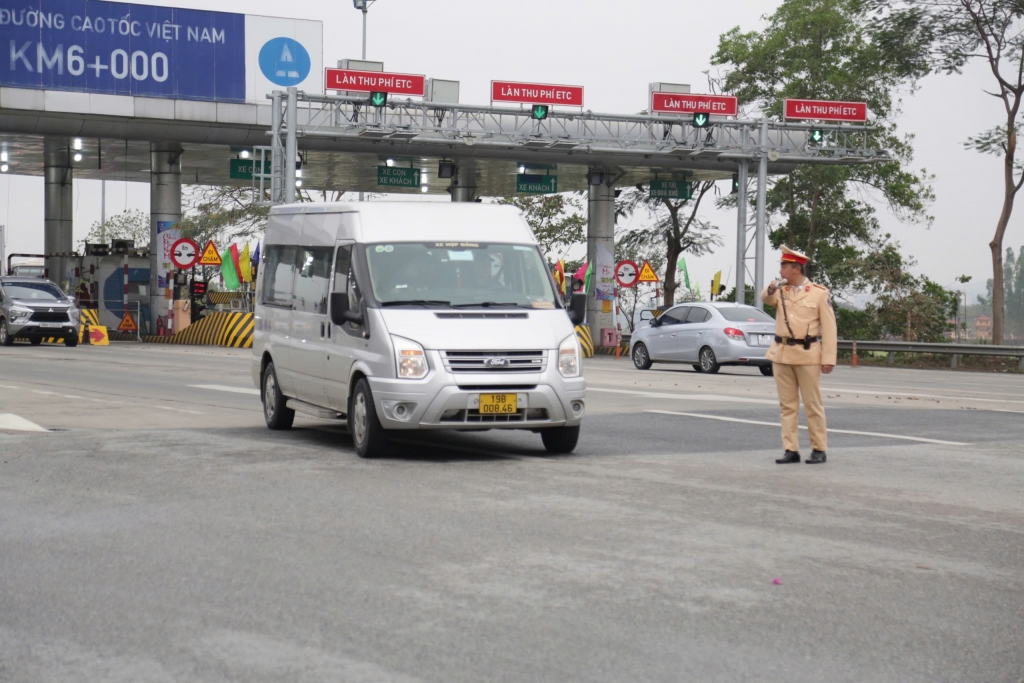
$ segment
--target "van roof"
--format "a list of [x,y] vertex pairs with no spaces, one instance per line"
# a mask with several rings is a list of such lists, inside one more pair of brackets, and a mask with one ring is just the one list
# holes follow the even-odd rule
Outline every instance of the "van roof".
[[[356,212],[360,215],[360,233],[367,238],[401,241],[429,239],[488,241],[501,241],[512,240],[523,243],[536,243],[536,239],[519,209],[514,206],[478,203],[418,201],[375,201],[369,202],[303,203],[272,206],[271,217],[299,214],[310,215]],[[422,231],[425,222],[439,227],[437,231]]]

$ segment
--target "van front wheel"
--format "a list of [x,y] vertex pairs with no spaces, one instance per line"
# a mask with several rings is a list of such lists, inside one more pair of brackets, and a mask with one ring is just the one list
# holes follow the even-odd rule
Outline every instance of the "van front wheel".
[[348,426],[357,455],[363,458],[376,458],[384,455],[387,444],[387,437],[377,415],[371,391],[367,380],[363,378],[357,382],[351,401],[351,408],[349,412]]
[[567,454],[572,452],[577,445],[580,433],[580,425],[568,426],[540,430],[543,443],[545,448],[549,453],[556,454]]

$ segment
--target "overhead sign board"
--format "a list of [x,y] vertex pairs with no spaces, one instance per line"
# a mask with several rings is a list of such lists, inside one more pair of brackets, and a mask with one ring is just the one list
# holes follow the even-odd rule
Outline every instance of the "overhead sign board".
[[426,85],[426,77],[422,75],[417,75],[381,72],[336,68],[327,68],[325,72],[325,89],[330,90],[337,90],[369,93],[374,92],[420,97],[424,97]]
[[680,93],[655,92],[651,94],[651,113],[685,114],[701,112],[716,116],[736,116],[738,112],[738,101],[736,97],[726,96]]
[[784,101],[785,119],[850,121],[855,122],[865,122],[867,118],[867,103],[857,102],[824,101],[792,99],[788,99]]
[[557,176],[551,175],[517,174],[516,192],[527,194],[553,194],[558,192],[557,185]]
[[693,194],[693,183],[689,181],[671,180],[662,180],[656,179],[650,181],[649,196],[656,199],[691,199]]
[[294,85],[309,92],[322,92],[319,76],[322,65],[322,23],[221,12],[85,0],[0,0],[0,21],[5,59],[0,60],[0,86],[97,93],[116,95],[235,102],[263,102],[267,91]]
[[511,102],[529,104],[540,104],[561,106],[582,107],[584,102],[584,88],[580,86],[523,83],[502,81],[491,81],[491,102]]
[[378,166],[377,181],[378,186],[395,187],[419,188],[421,184],[420,179],[421,173],[420,169],[398,167]]
[[256,173],[262,174],[262,163],[260,160],[248,159],[230,159],[229,176],[231,179],[252,180],[255,168]]

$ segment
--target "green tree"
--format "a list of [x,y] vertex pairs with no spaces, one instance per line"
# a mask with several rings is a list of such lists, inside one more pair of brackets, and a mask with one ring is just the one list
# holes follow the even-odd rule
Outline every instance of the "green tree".
[[899,220],[928,224],[927,206],[933,198],[928,173],[907,170],[912,160],[912,136],[900,136],[893,121],[899,113],[898,91],[914,87],[916,80],[928,72],[924,36],[906,32],[898,42],[874,25],[861,0],[784,0],[762,32],[742,32],[738,27],[722,35],[712,63],[724,67],[723,87],[765,115],[781,118],[784,98],[867,101],[875,132],[868,134],[868,146],[892,150],[892,162],[855,166],[804,165],[772,184],[766,201],[774,227],[768,234],[773,247],[788,244],[811,255],[815,278],[839,294],[865,287],[864,273],[856,268],[862,257],[880,246],[880,230],[872,198],[879,198]]
[[587,217],[584,212],[580,198],[569,193],[559,194],[518,196],[502,198],[496,203],[514,206],[522,210],[546,257],[553,263],[563,257],[569,249],[586,241]]
[[114,239],[125,239],[134,240],[135,248],[146,248],[149,244],[151,235],[150,214],[136,209],[130,209],[108,218],[104,224],[99,221],[93,223],[85,239],[85,243],[102,243],[109,244]]
[[714,248],[723,244],[715,226],[698,218],[698,212],[702,202],[714,188],[714,181],[705,181],[694,184],[692,200],[679,200],[655,198],[650,197],[649,188],[642,186],[623,192],[617,204],[618,215],[628,216],[639,211],[645,212],[654,222],[653,226],[646,224],[625,228],[619,234],[618,239],[624,249],[657,254],[658,260],[663,260],[665,268],[662,284],[665,306],[675,304],[678,285],[676,274],[678,259],[686,253],[698,256],[712,252]]
[[1004,116],[997,126],[965,141],[967,148],[1002,158],[1004,190],[1001,209],[990,245],[993,273],[992,308],[992,340],[994,344],[1003,344],[1006,316],[1003,258],[1003,241],[1018,192],[1024,187],[1024,165],[1017,157],[1021,106],[1024,101],[1024,3],[1019,0],[865,0],[865,7],[877,13],[875,25],[892,39],[890,45],[899,45],[898,29],[926,38],[930,47],[928,66],[938,72],[957,73],[971,60],[980,60],[987,64],[994,81],[994,92],[980,91],[1001,101]]

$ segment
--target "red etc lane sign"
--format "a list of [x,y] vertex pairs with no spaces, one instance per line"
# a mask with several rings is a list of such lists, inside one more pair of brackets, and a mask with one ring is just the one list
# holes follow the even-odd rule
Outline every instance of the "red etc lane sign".
[[375,72],[334,68],[326,68],[325,89],[361,92],[383,92],[391,94],[421,97],[425,95],[425,76],[382,72]]
[[565,106],[582,107],[584,100],[584,90],[582,86],[573,86],[492,81],[491,85],[492,89],[491,102],[512,102],[530,104],[560,105]]
[[720,116],[736,116],[738,111],[738,102],[737,97],[711,95],[652,92],[652,113],[688,114],[700,112]]
[[862,122],[867,121],[867,104],[862,102],[846,102],[787,99],[785,103],[785,119],[827,120]]

